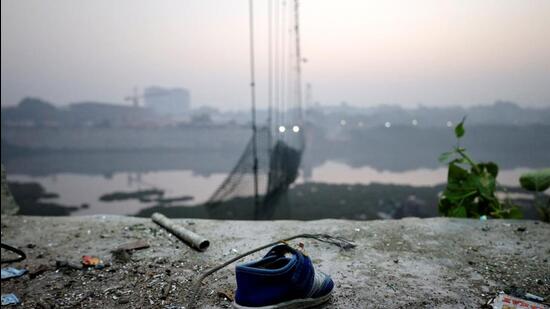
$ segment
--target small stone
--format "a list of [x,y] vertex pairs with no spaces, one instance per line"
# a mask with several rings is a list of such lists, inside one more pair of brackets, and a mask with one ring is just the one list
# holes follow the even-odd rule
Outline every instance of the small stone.
[[122,297],[118,300],[118,304],[125,304],[129,303],[129,298],[127,297]]
[[131,255],[128,251],[124,250],[116,250],[112,252],[112,256],[115,261],[123,264],[127,263],[131,261]]
[[34,268],[32,268],[29,272],[29,277],[32,279],[36,278],[36,277],[45,272],[49,270],[49,267],[46,265],[42,264]]
[[234,292],[231,290],[220,290],[222,291],[218,291],[217,294],[219,297],[225,300],[232,301],[234,300]]

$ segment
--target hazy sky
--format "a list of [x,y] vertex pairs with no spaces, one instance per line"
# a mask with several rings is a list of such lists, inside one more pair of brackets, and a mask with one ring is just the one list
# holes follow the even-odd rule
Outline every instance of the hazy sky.
[[[550,106],[550,0],[301,0],[303,54],[308,60],[304,67],[304,80],[313,84],[313,98],[327,105],[345,101],[354,105],[370,106],[381,103],[395,103],[410,107],[420,103],[427,105],[468,105],[490,103],[498,99],[512,100],[527,106]],[[36,96],[62,104],[85,100],[103,101],[128,104],[122,100],[135,86],[144,87],[151,85],[186,87],[192,91],[193,106],[207,104],[224,109],[249,108],[248,75],[248,0],[185,0],[163,1],[135,0],[98,0],[90,1],[68,0],[1,0],[1,106],[16,104],[23,96]],[[267,0],[256,0],[257,22],[259,94],[260,106],[265,102]]]

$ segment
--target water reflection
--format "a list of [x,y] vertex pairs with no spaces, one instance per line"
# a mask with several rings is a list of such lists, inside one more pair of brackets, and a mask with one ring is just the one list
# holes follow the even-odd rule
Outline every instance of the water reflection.
[[[314,168],[310,176],[306,178],[301,178],[301,181],[319,182],[343,184],[368,184],[375,183],[404,185],[421,186],[434,186],[446,182],[447,172],[446,166],[434,169],[421,168],[398,172],[383,170],[378,170],[369,166],[359,167],[352,167],[344,163],[333,161],[327,161],[319,166]],[[515,169],[504,170],[499,172],[498,180],[500,184],[507,186],[519,186],[518,180],[521,174],[533,170],[528,168],[513,168]]]
[[[13,182],[37,182],[48,192],[58,193],[59,197],[48,199],[48,201],[63,205],[79,207],[70,213],[74,215],[108,214],[133,215],[144,209],[152,207],[156,205],[155,201],[131,199],[106,202],[100,200],[100,196],[115,192],[130,192],[155,188],[164,191],[164,198],[169,199],[184,196],[192,196],[194,200],[177,202],[177,206],[189,206],[201,204],[207,201],[216,188],[222,183],[227,174],[222,173],[214,173],[208,176],[200,175],[188,170],[174,170],[142,173],[115,173],[108,177],[68,173],[62,173],[49,176],[31,176],[19,174],[8,175],[8,181]],[[327,161],[312,170],[308,177],[301,176],[297,181],[298,185],[311,182],[333,184],[355,184],[368,185],[372,184],[401,185],[421,187],[434,186],[445,182],[446,176],[446,168],[429,169],[423,168],[398,172],[378,170],[368,166],[355,168],[343,163],[335,161]],[[516,168],[500,172],[498,179],[501,184],[507,186],[518,186],[518,179],[521,174],[531,170],[527,168]]]
[[50,201],[64,205],[78,206],[86,204],[90,207],[80,208],[71,214],[77,215],[100,214],[111,214],[132,215],[144,208],[153,206],[155,202],[142,202],[135,200],[128,200],[104,202],[99,200],[102,195],[115,192],[128,192],[154,188],[162,189],[165,193],[164,198],[173,198],[188,195],[193,196],[193,203],[203,203],[209,198],[213,191],[225,179],[225,174],[212,174],[208,176],[198,175],[189,170],[169,171],[142,173],[117,173],[108,177],[66,173],[53,176],[41,176],[35,177],[24,175],[8,175],[8,182],[36,182],[40,184],[49,192],[56,192],[60,196]]

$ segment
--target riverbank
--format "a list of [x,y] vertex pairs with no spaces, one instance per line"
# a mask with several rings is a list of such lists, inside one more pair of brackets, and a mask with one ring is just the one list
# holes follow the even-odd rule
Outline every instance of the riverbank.
[[[300,233],[326,233],[351,239],[358,245],[355,249],[345,251],[333,246],[311,240],[301,240],[314,263],[323,271],[331,274],[335,282],[334,294],[326,308],[372,308],[431,307],[444,308],[465,307],[470,308],[479,307],[498,292],[515,287],[546,298],[550,297],[550,268],[548,258],[550,254],[550,225],[538,221],[522,220],[492,220],[486,221],[444,218],[360,221],[340,220],[296,221],[227,221],[192,219],[177,219],[178,223],[207,237],[212,244],[204,253],[194,251],[146,218],[95,215],[80,217],[48,217],[2,216],[2,242],[22,248],[29,257],[24,261],[8,265],[30,269],[33,279],[28,275],[2,282],[2,293],[16,293],[25,308],[55,307],[122,308],[180,308],[186,303],[191,283],[203,271],[250,249],[275,240]],[[230,266],[208,278],[199,298],[199,307],[228,308],[235,287],[234,266]],[[137,240],[147,241],[150,247],[136,252],[123,261],[113,259],[111,251],[119,246]],[[96,255],[111,266],[101,269],[75,270],[60,261],[78,265],[83,255]],[[4,259],[10,256],[2,253]]]

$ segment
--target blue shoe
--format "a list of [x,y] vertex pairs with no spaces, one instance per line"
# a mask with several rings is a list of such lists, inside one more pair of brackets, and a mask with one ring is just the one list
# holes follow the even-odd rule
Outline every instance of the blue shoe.
[[233,306],[235,308],[309,308],[326,302],[329,298],[334,285],[332,279],[327,275],[319,271],[314,270],[312,263],[309,257],[285,244],[281,244],[274,247],[260,260],[236,266],[237,289]]

